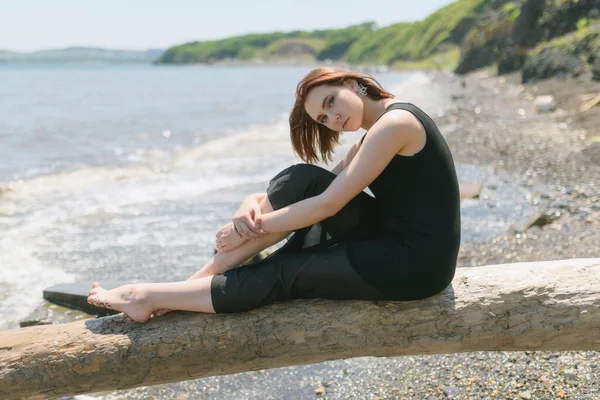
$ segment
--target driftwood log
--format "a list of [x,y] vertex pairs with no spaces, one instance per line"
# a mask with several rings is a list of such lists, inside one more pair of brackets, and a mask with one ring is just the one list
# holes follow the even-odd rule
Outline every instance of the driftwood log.
[[565,350],[600,350],[600,258],[510,264],[458,269],[453,284],[440,294],[424,300],[409,302],[390,302],[299,300],[271,305],[250,312],[226,315],[212,315],[178,312],[140,324],[120,315],[69,323],[0,331],[0,399],[44,398],[137,387],[218,375],[361,356],[390,356],[480,351]]

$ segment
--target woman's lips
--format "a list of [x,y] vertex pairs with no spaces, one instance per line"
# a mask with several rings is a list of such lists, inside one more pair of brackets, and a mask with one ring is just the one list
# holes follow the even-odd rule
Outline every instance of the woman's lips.
[[342,125],[342,127],[344,130],[349,120],[349,118],[347,118],[347,119]]

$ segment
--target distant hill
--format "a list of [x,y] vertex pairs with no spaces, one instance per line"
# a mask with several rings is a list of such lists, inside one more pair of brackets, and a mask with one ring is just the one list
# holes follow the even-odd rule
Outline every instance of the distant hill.
[[70,48],[45,50],[30,52],[15,52],[4,50],[0,50],[0,63],[6,64],[19,63],[53,62],[62,63],[152,63],[161,56],[164,50],[160,49],[151,49],[139,51],[129,50],[110,49],[87,47],[68,47]]
[[340,29],[305,31],[279,32],[239,36],[216,40],[186,43],[169,48],[156,62],[164,64],[209,63],[226,61],[276,61],[281,59],[295,61],[331,60],[359,64],[395,65],[402,63],[418,61],[433,64],[457,63],[459,58],[459,48],[462,38],[474,24],[478,14],[487,6],[497,0],[460,0],[440,9],[423,20],[409,23],[400,23],[378,28],[374,23],[369,22]]
[[379,28],[371,22],[340,29],[253,34],[208,41],[186,43],[170,47],[156,60],[156,64],[181,64],[235,62],[270,62],[337,61],[355,65],[383,65],[395,67],[420,69],[437,68],[451,69],[460,74],[484,67],[493,67],[501,74],[523,69],[523,81],[543,79],[555,75],[576,75],[590,70],[594,79],[600,79],[600,0],[459,0],[437,10],[421,21],[398,23]]

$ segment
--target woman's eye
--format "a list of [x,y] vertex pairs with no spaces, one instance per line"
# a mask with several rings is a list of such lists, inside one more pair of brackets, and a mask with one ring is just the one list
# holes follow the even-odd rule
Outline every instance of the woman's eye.
[[326,122],[327,118],[327,116],[323,116],[321,120],[321,123],[324,124]]
[[334,100],[334,96],[332,96],[329,101],[328,106],[331,107],[333,103]]

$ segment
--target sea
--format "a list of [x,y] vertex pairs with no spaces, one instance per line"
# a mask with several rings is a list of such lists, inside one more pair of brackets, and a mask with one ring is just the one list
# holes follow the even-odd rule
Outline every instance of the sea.
[[[270,178],[291,164],[302,162],[293,152],[290,144],[288,119],[297,82],[315,66],[229,66],[223,65],[183,66],[123,65],[0,65],[0,329],[13,329],[43,302],[42,290],[57,283],[102,281],[151,282],[185,280],[213,255],[215,232],[228,221],[246,195],[265,191]],[[463,241],[484,240],[507,231],[508,226],[534,207],[527,201],[527,189],[516,186],[513,178],[496,174],[491,167],[457,164],[460,182],[485,184],[480,200],[463,200]],[[403,101],[413,101],[436,119],[453,110],[450,94],[437,87],[428,73],[377,70],[370,73]],[[333,160],[338,161],[364,131],[344,133]],[[452,135],[453,126],[440,127],[445,135]],[[514,194],[522,194],[524,201],[515,205]]]

